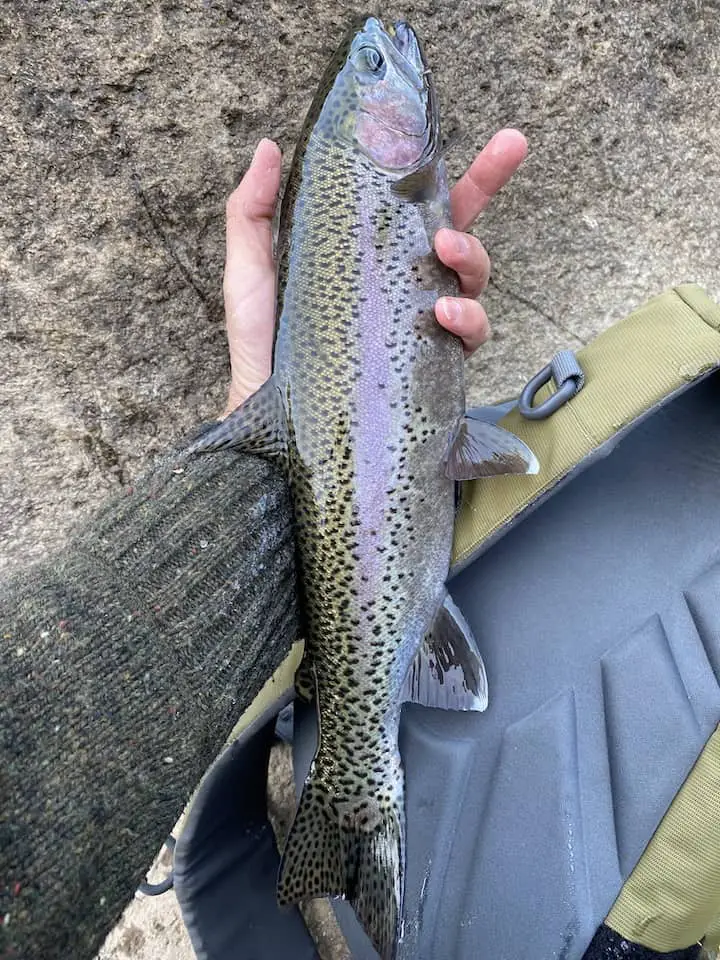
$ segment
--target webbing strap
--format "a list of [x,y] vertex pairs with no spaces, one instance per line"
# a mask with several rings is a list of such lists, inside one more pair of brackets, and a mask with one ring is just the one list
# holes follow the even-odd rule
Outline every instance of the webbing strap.
[[715,730],[626,883],[607,918],[606,924],[626,939],[663,953],[684,948],[698,942],[707,934],[707,946],[716,946],[720,925],[718,921],[720,914],[720,730]]
[[[547,420],[527,421],[515,408],[499,422],[526,442],[539,458],[540,472],[534,476],[502,476],[464,484],[462,502],[456,524],[453,563],[463,566],[507,528],[511,521],[539,500],[589,456],[634,421],[720,363],[720,308],[697,286],[685,284],[656,297],[599,336],[576,354],[587,379],[583,389]],[[554,388],[549,385],[538,390],[536,403],[546,400]]]

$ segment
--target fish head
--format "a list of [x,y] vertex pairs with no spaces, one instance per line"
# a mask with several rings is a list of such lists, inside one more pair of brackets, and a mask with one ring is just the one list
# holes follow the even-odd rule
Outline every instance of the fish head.
[[329,68],[331,75],[325,85],[326,94],[319,119],[325,134],[350,144],[364,155],[378,168],[389,173],[406,174],[422,166],[431,159],[438,145],[439,133],[438,109],[431,76],[420,43],[413,29],[403,20],[387,27],[378,19],[371,16],[358,21],[349,33]]

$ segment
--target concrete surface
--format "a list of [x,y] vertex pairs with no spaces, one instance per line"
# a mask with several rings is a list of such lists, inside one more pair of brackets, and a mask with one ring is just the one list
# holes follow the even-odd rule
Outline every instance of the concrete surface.
[[[259,137],[269,134],[290,152],[314,86],[353,6],[324,0],[51,0],[14,0],[0,8],[0,347],[3,364],[0,393],[0,566],[14,572],[63,543],[70,525],[138,473],[151,455],[194,424],[221,410],[227,369],[221,299],[224,198],[239,178]],[[492,400],[513,393],[559,346],[577,346],[655,292],[681,280],[697,280],[719,295],[720,169],[717,82],[720,53],[720,5],[714,0],[462,0],[456,3],[422,0],[382,10],[383,16],[405,15],[423,35],[437,76],[447,127],[458,124],[467,136],[449,159],[457,174],[498,127],[511,123],[526,131],[531,159],[477,227],[493,258],[494,280],[485,300],[496,338],[470,362],[470,400]],[[169,897],[138,905],[102,956],[107,960],[190,956]]]

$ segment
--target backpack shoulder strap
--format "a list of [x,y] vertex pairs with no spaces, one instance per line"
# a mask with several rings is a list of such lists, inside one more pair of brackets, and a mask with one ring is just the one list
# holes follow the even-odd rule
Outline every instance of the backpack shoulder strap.
[[665,954],[704,940],[707,949],[717,949],[720,939],[720,731],[716,730],[710,738],[623,888],[606,920],[607,925],[626,939]]
[[[455,530],[453,573],[464,567],[572,477],[599,457],[609,454],[615,443],[649,414],[720,367],[720,308],[700,287],[690,284],[676,287],[656,297],[601,334],[576,355],[585,376],[584,388],[546,420],[528,420],[515,407],[498,422],[528,444],[540,462],[540,472],[533,476],[503,476],[465,483]],[[538,390],[537,403],[545,401],[553,391],[549,384]]]

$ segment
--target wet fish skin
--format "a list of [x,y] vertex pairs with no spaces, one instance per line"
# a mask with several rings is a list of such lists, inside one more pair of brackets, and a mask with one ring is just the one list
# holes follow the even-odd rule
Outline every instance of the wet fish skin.
[[431,78],[415,34],[405,22],[387,29],[372,16],[353,27],[322,80],[297,147],[282,206],[279,243],[279,312],[271,380],[201,442],[199,450],[234,445],[277,459],[288,473],[294,505],[305,622],[305,657],[298,679],[298,689],[317,698],[320,741],[284,851],[277,892],[281,904],[327,895],[348,897],[381,958],[395,956],[402,913],[404,849],[404,781],[397,741],[401,706],[407,698],[438,706],[481,710],[486,703],[483,666],[468,627],[445,592],[453,537],[456,457],[465,475],[502,470],[505,456],[490,448],[485,462],[469,442],[488,453],[482,429],[464,425],[463,344],[437,323],[433,307],[439,295],[457,294],[457,278],[434,256],[433,237],[438,228],[451,225],[447,176],[439,148],[439,117]]
[[[403,681],[442,600],[452,544],[455,487],[443,468],[448,442],[464,410],[462,345],[436,323],[433,306],[439,294],[457,292],[456,278],[441,266],[431,250],[435,228],[450,224],[447,183],[439,167],[434,211],[393,194],[394,180],[355,144],[326,133],[327,115],[350,95],[335,83],[336,98],[326,98],[296,168],[296,197],[284,206],[289,237],[280,271],[287,271],[274,366],[276,382],[285,399],[290,439],[289,471],[296,514],[307,625],[305,675],[314,689],[319,711],[320,743],[284,853],[279,882],[281,904],[328,894],[348,897],[382,957],[393,956],[401,917],[404,831],[404,778],[397,744]],[[402,156],[417,162],[428,144],[410,142]],[[380,46],[377,28],[369,21],[365,31],[388,57],[387,44]],[[426,84],[414,96],[428,96]]]

